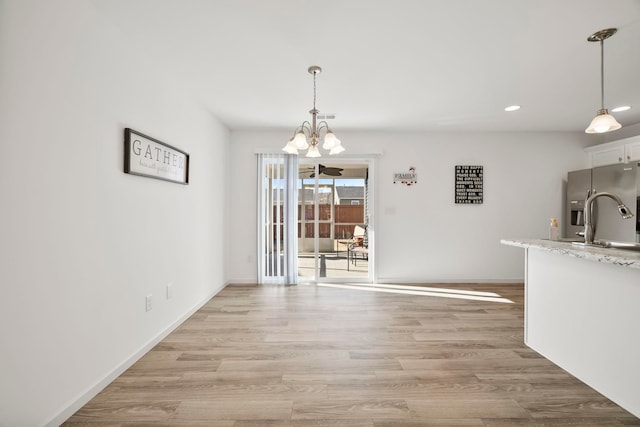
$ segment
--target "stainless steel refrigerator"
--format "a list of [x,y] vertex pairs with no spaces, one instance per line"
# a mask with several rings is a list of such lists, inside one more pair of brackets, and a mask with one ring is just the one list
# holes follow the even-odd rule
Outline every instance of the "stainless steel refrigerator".
[[617,205],[612,199],[604,197],[598,198],[593,204],[596,229],[595,240],[609,240],[629,242],[640,242],[640,220],[637,215],[640,208],[640,180],[639,163],[634,163],[616,164],[569,172],[567,178],[565,233],[565,238],[578,238],[577,233],[584,231],[584,204],[587,197],[592,194],[605,191],[616,194],[632,212],[635,216],[630,219],[622,219],[616,209]]

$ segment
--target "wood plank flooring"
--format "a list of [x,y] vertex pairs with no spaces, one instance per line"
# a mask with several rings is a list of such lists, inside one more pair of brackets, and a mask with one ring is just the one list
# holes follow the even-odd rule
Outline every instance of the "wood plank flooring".
[[[224,427],[285,426],[377,427],[452,426],[640,426],[640,420],[523,345],[523,284],[448,284],[415,286],[409,289],[436,289],[428,295],[393,294],[390,289],[340,288],[309,285],[287,286],[229,286],[207,304],[73,416],[63,425],[68,426],[197,426]],[[461,299],[466,291],[496,293],[514,303]]]

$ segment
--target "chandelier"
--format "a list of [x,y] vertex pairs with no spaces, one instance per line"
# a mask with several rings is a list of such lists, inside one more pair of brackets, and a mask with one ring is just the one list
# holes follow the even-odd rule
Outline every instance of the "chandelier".
[[[296,128],[292,137],[282,150],[290,154],[298,154],[298,150],[303,150],[308,149],[305,157],[322,157],[318,148],[319,142],[323,139],[322,149],[329,150],[330,155],[341,153],[345,150],[340,141],[333,133],[326,121],[317,122],[317,117],[319,112],[316,108],[316,76],[323,70],[318,66],[310,66],[307,71],[313,75],[313,109],[309,111],[312,117],[312,122],[305,121],[297,128]],[[324,138],[320,137],[322,132],[324,133]]]
[[616,130],[621,128],[621,124],[617,122],[613,116],[609,114],[608,110],[604,106],[604,40],[612,36],[617,32],[617,28],[609,28],[597,32],[586,38],[590,42],[600,42],[601,52],[601,108],[597,113],[596,117],[592,120],[589,126],[585,131],[587,133],[603,133]]

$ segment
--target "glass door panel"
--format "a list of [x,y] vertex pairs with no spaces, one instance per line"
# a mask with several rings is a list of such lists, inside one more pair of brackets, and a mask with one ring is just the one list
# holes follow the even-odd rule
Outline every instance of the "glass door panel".
[[368,199],[368,185],[369,163],[334,163],[328,160],[322,159],[322,163],[306,163],[300,158],[299,173],[299,214],[298,235],[298,276],[301,281],[357,280],[355,281],[370,280],[368,226],[369,228]]
[[258,215],[259,219],[257,257],[259,283],[296,283],[297,277],[297,241],[295,233],[297,218],[296,214],[297,178],[298,164],[297,157],[281,155],[258,154]]
[[[316,276],[315,243],[315,227],[314,223],[315,213],[314,180],[309,178],[303,178],[298,180],[298,189],[299,193],[298,202],[299,221],[298,226],[298,276],[300,280],[315,280]],[[310,165],[303,164],[299,166],[299,175],[301,175],[303,170],[307,170]]]

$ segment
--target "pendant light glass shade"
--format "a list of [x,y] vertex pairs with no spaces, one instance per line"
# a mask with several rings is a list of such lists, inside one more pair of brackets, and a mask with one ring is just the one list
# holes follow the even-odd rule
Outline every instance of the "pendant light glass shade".
[[599,110],[598,114],[591,122],[589,126],[585,131],[587,133],[603,133],[616,130],[622,127],[620,123],[611,115],[610,115],[606,109],[602,109],[604,110]]
[[298,150],[295,143],[294,138],[292,137],[285,146],[282,150],[289,154],[298,154]]
[[309,146],[305,134],[301,131],[298,131],[295,136],[294,139],[294,143],[297,149],[302,149],[300,150],[307,149]]
[[332,155],[334,154],[338,154],[345,151],[345,149],[342,145],[340,140],[336,139],[336,143],[334,147],[331,149],[329,154]]
[[321,157],[321,155],[318,149],[317,145],[311,145],[308,150],[306,156],[307,157],[315,158],[317,157]]
[[332,131],[328,130],[324,138],[323,149],[330,150],[336,145],[337,138],[335,136]]

